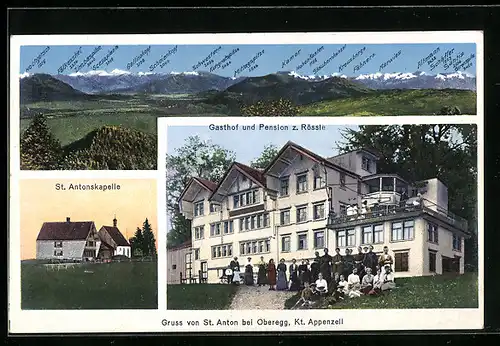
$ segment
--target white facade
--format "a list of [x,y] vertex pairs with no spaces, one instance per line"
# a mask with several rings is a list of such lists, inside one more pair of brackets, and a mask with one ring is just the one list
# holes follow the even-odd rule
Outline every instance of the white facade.
[[[279,156],[265,171],[260,173],[240,164],[234,164],[221,182],[214,189],[194,178],[182,194],[180,202],[181,212],[192,221],[192,257],[194,273],[202,272],[211,284],[217,282],[233,257],[237,256],[243,271],[249,256],[255,265],[263,255],[265,261],[285,259],[288,265],[294,257],[300,263],[300,259],[313,259],[316,251],[323,255],[323,249],[327,246],[331,255],[338,246],[344,256],[346,247],[355,250],[359,246],[373,245],[375,253],[381,253],[384,246],[388,246],[396,262],[396,277],[438,274],[443,273],[443,266],[450,267],[447,258],[460,257],[459,271],[463,274],[463,238],[465,234],[443,210],[447,211],[447,191],[445,186],[436,179],[430,180],[422,195],[428,203],[429,212],[398,213],[367,219],[357,219],[332,225],[328,217],[330,209],[337,214],[344,214],[348,206],[354,204],[360,205],[366,199],[369,204],[384,203],[386,194],[388,203],[399,201],[400,193],[395,191],[404,181],[395,177],[385,177],[384,183],[398,180],[393,192],[385,187],[376,193],[370,193],[377,178],[370,183],[366,181],[376,174],[376,157],[368,151],[357,151],[325,160],[293,143],[289,143],[280,152]],[[438,228],[438,240],[429,241],[428,223]],[[453,242],[454,235],[458,238]]]
[[117,255],[121,255],[126,256],[130,258],[131,256],[131,247],[129,246],[119,246],[115,249],[114,253],[115,257]]
[[99,237],[106,243],[113,248],[113,256],[121,255],[126,257],[131,258],[132,253],[131,252],[131,247],[128,242],[120,231],[117,227],[117,221],[115,217],[113,220],[113,226],[102,226],[98,233]]
[[84,260],[93,260],[97,258],[101,242],[97,232],[93,223],[86,239],[66,240],[60,240],[56,239],[52,240],[36,240],[36,258],[46,260],[46,259],[67,260],[75,260],[79,261]]
[[53,259],[76,260],[81,260],[83,257],[83,252],[85,248],[86,241],[84,240],[55,241],[50,240],[38,240],[36,244],[36,259]]

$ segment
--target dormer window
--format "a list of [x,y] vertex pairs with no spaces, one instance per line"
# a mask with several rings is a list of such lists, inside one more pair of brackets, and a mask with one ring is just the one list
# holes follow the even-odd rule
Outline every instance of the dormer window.
[[325,181],[322,176],[318,175],[314,177],[314,187],[315,191],[317,189],[324,188],[325,186]]
[[296,180],[296,192],[298,193],[302,193],[307,192],[308,188],[307,183],[307,174],[305,173],[303,174],[297,175]]
[[194,205],[194,215],[195,217],[204,215],[204,201],[199,201],[201,202],[196,202]]
[[285,178],[280,179],[280,195],[281,197],[290,195],[289,194],[289,177],[285,177]]
[[243,193],[240,193],[236,195],[233,196],[233,204],[234,208],[237,208],[255,204],[260,203],[260,198],[259,191],[257,190],[254,190]]
[[371,173],[372,171],[372,167],[371,161],[370,159],[366,157],[362,157],[362,169],[366,171]]

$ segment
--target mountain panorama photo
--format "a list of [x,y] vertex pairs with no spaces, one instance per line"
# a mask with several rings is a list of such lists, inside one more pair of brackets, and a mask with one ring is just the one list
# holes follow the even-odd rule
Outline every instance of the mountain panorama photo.
[[368,45],[317,45],[221,46],[175,46],[169,50],[167,46],[106,46],[22,47],[20,76],[21,170],[91,169],[156,170],[156,117],[184,116],[359,116],[476,115],[475,44],[411,45]]

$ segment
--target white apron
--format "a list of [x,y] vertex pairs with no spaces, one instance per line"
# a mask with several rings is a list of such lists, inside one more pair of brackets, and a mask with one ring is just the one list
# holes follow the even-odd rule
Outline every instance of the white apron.
[[240,276],[240,272],[236,270],[233,273],[233,282],[240,283],[241,279]]

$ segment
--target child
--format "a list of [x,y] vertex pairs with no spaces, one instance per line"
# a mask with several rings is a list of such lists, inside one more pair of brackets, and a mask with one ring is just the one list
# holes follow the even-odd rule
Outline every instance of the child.
[[358,269],[354,268],[352,273],[348,277],[348,295],[350,298],[359,297],[361,296],[360,288],[360,279],[358,275],[357,274],[357,270]]
[[320,295],[324,295],[328,293],[328,284],[326,280],[324,279],[322,274],[320,273],[319,272],[318,279],[315,283],[315,293],[319,294]]
[[372,275],[371,270],[371,268],[366,268],[366,273],[362,280],[361,287],[361,292],[364,294],[370,294],[368,293],[372,290],[373,286],[374,275]]
[[346,292],[348,292],[348,283],[345,279],[344,275],[340,275],[340,277],[339,281],[337,285],[337,290],[339,294],[339,298],[342,300]]
[[306,306],[310,306],[312,303],[311,299],[313,295],[313,291],[307,281],[305,281],[304,284],[304,288],[301,293],[301,297],[294,306],[293,308],[297,307],[300,304],[301,307]]

